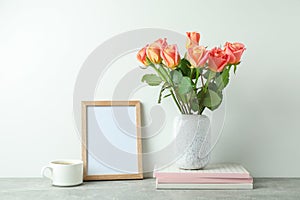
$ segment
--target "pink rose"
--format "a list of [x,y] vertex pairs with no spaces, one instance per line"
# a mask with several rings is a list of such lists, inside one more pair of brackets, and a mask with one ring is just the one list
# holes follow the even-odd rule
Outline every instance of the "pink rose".
[[161,50],[159,46],[155,43],[153,43],[149,45],[146,50],[146,54],[149,59],[152,63],[157,64],[161,63],[162,59],[160,55]]
[[226,42],[225,47],[225,51],[230,57],[229,64],[236,64],[240,62],[241,58],[241,57],[243,53],[246,48],[245,48],[244,44],[240,43],[232,43]]
[[161,52],[163,48],[167,46],[166,39],[166,38],[162,39],[159,39],[157,40],[153,43],[148,46],[146,50],[146,54],[148,58],[152,63],[157,64],[161,63],[162,59],[161,56]]
[[188,38],[187,39],[186,47],[187,49],[194,45],[199,45],[200,37],[200,33],[194,32],[186,32]]
[[190,63],[193,66],[191,67],[196,67],[196,68],[204,66],[208,58],[208,53],[209,53],[204,46],[193,46],[189,48],[188,47],[186,58]]
[[215,72],[221,72],[228,63],[230,57],[225,51],[220,48],[219,48],[216,47],[211,50],[210,51],[208,55],[208,65],[209,69],[210,69]]
[[160,47],[162,49],[166,47],[167,45],[166,39],[167,40],[166,38],[163,39],[161,38],[157,40],[153,43],[157,43]]
[[137,59],[146,66],[148,66],[150,64],[147,60],[146,51],[147,46],[148,48],[148,45],[146,46],[140,50],[139,51],[137,54]]
[[179,56],[177,45],[167,45],[163,50],[161,54],[165,65],[171,69],[176,69],[176,66],[179,64],[180,60],[180,54]]

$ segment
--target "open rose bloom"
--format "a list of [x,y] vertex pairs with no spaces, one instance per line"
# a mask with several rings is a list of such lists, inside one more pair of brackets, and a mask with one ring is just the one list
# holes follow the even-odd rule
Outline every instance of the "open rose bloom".
[[[197,114],[201,115],[205,108],[212,110],[218,108],[222,101],[223,96],[222,92],[229,82],[230,70],[233,68],[235,74],[238,65],[241,63],[242,55],[246,49],[244,44],[237,42],[232,43],[226,42],[223,48],[215,47],[209,49],[200,43],[201,33],[193,32],[187,32],[186,53],[181,57],[176,44],[168,44],[166,38],[161,38],[147,45],[140,50],[137,55],[137,59],[145,66],[153,68],[153,74],[145,74],[141,80],[151,86],[161,86],[158,103],[160,103],[163,97],[172,97],[180,112],[184,114]],[[162,94],[168,92],[168,94]]]

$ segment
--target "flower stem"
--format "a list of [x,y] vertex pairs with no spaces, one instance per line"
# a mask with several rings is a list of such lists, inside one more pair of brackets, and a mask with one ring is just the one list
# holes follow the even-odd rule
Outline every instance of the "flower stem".
[[188,102],[188,98],[186,94],[184,97],[187,103],[186,103],[188,110],[188,114],[191,114],[191,109],[190,102]]
[[204,85],[204,81],[202,73],[200,76],[201,76],[201,81],[203,87]]
[[151,65],[151,66],[163,80],[163,81],[168,82],[166,79],[166,77],[154,66],[156,65]]
[[160,64],[162,71],[164,71],[164,72],[167,77],[167,82],[169,82],[172,86],[173,88],[174,84],[169,74],[170,72],[171,71],[167,71],[163,65],[164,64]]
[[[181,104],[180,103],[182,110],[181,108],[181,112],[184,114],[188,114],[189,113],[188,109],[189,110],[187,106],[184,102],[180,95],[177,95],[175,90],[174,89],[175,94],[173,93],[175,98],[175,96],[176,96],[179,102],[178,103],[180,102]],[[170,83],[172,88],[175,89],[175,86],[169,74],[170,74],[170,71],[165,69],[164,65],[163,64],[159,65],[161,66],[161,68],[164,72],[167,77],[168,81],[167,79],[168,83]]]
[[[165,71],[167,76],[168,76],[168,77],[170,81],[170,82],[167,79],[155,66],[156,65],[151,65],[151,66],[156,72],[163,80],[165,82],[170,83],[171,83],[172,88],[175,88],[173,87],[174,85],[169,76],[167,75],[169,74]],[[174,101],[178,108],[181,113],[184,113],[183,108],[179,105],[178,101],[175,96],[171,88],[170,90],[171,94]]]
[[175,101],[175,103],[180,111],[182,113],[183,113],[182,109],[179,104],[174,94],[172,89],[171,88],[170,92],[174,101]]
[[199,69],[196,68],[196,75],[195,88],[197,88],[197,85],[199,77]]

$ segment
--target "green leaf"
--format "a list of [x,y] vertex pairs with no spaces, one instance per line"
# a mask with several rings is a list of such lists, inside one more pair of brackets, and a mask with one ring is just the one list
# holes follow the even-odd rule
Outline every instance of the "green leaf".
[[146,83],[151,86],[156,86],[160,85],[160,84],[162,81],[162,79],[156,75],[154,74],[147,74],[143,76],[141,81],[143,82],[147,82]]
[[193,89],[191,83],[190,78],[188,77],[183,77],[181,81],[178,86],[178,93],[182,95],[184,95],[188,93]]
[[235,74],[237,69],[237,65],[234,65],[234,74]]
[[174,70],[170,72],[171,78],[174,84],[177,85],[180,83],[183,77],[182,73],[181,72],[181,71]]
[[197,93],[197,97],[199,106],[199,113],[201,114],[205,108],[205,106],[203,104],[204,98],[206,94],[203,89],[203,88]]
[[219,104],[208,107],[208,108],[212,111],[218,108],[220,105],[222,101],[223,97],[222,90],[219,90],[217,84],[213,82],[211,82],[211,84],[210,82],[208,86],[209,90],[210,90],[218,94],[218,95],[221,99],[221,102],[220,100]]
[[210,71],[208,78],[208,81],[212,80],[216,75],[216,72],[208,70]]
[[209,108],[210,108],[220,105],[220,104],[222,100],[222,99],[219,95],[219,94],[214,91],[210,89],[206,92],[206,94],[203,101],[203,105]]
[[203,89],[202,89],[197,93],[197,97],[199,101],[200,102],[201,102],[205,96],[205,93]]
[[199,105],[198,101],[191,101],[191,109],[196,112],[199,110]]
[[182,58],[178,66],[178,69],[180,69],[183,75],[183,76],[187,76],[190,77],[190,70],[191,72],[190,67],[191,66],[189,62],[189,61],[184,58]]
[[208,79],[210,71],[211,70],[207,70],[203,75],[204,78],[207,79]]
[[209,70],[207,70],[203,75],[205,79],[210,80],[211,80],[218,74],[216,72]]
[[210,107],[207,107],[212,111],[213,111],[218,108],[221,104],[222,103],[223,97],[222,93],[220,93],[218,94],[221,99],[220,103],[214,106]]
[[208,85],[208,89],[209,89],[217,93],[219,93],[220,90],[218,90],[218,87],[216,83],[214,82],[210,82]]
[[228,68],[226,68],[216,79],[216,84],[218,88],[218,90],[222,91],[220,90],[222,90],[228,85],[229,81],[229,73],[230,69]]

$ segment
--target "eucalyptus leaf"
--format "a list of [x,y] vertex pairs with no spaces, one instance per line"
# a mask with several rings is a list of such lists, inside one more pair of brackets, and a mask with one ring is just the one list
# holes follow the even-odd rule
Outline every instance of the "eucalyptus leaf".
[[205,79],[210,80],[211,80],[218,74],[216,72],[209,70],[207,70],[203,75]]
[[191,109],[196,112],[199,110],[199,105],[198,101],[191,101]]
[[208,79],[210,71],[211,70],[207,70],[203,75],[204,78],[207,79]]
[[214,82],[210,82],[208,85],[208,89],[214,91],[214,92],[218,93],[221,91],[217,89],[219,88],[218,87],[217,84]]
[[223,97],[222,93],[221,93],[219,94],[218,94],[221,99],[220,103],[214,106],[208,108],[212,111],[213,111],[219,107],[221,105]]
[[208,89],[205,96],[203,101],[203,105],[209,108],[210,108],[220,105],[220,104],[222,100],[222,99],[219,94],[214,91],[210,89]]
[[202,89],[197,93],[197,97],[199,101],[199,102],[203,101],[204,96],[205,98],[205,93],[203,89]]
[[229,74],[230,68],[226,68],[228,69],[224,69],[224,70],[216,79],[216,84],[219,90],[222,90],[228,85],[229,81]]
[[178,86],[178,93],[182,95],[184,95],[188,93],[193,89],[191,83],[190,79],[187,77],[183,77],[181,81]]
[[160,77],[154,74],[147,74],[143,76],[141,81],[144,82],[146,82],[148,85],[153,86],[157,86],[161,84],[162,80]]
[[203,104],[204,99],[206,94],[204,90],[205,89],[201,89],[197,94],[197,96],[199,107],[199,111],[198,109],[200,115],[203,111],[204,111],[205,107]]
[[208,70],[211,72],[209,72],[208,81],[212,80],[216,75],[216,72]]
[[174,70],[170,72],[171,78],[174,84],[176,85],[180,84],[181,80],[182,80],[183,76],[181,71]]

